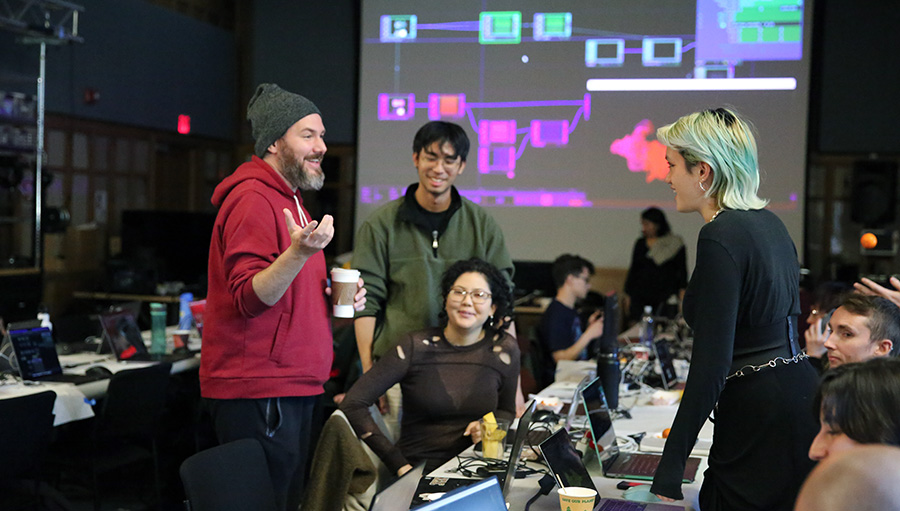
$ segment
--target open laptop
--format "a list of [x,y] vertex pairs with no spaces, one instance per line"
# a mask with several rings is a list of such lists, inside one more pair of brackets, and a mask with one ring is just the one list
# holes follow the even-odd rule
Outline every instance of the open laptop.
[[394,511],[399,509],[408,510],[410,506],[420,479],[423,474],[425,466],[424,461],[407,472],[397,480],[387,487],[375,495],[370,504],[369,511]]
[[669,390],[674,388],[677,382],[677,376],[674,365],[674,358],[670,349],[669,341],[665,339],[657,339],[653,345],[653,349],[660,365],[662,385],[665,390]]
[[23,380],[34,381],[65,382],[79,384],[98,380],[104,377],[100,375],[86,375],[64,374],[58,356],[50,328],[41,326],[39,321],[15,323],[9,325],[7,336],[15,355],[20,375]]
[[[604,476],[612,478],[626,478],[644,480],[652,480],[661,459],[661,455],[650,453],[620,452],[616,442],[616,437],[611,416],[603,394],[602,383],[596,378],[582,392],[582,399],[588,419],[597,457],[600,463]],[[701,460],[695,457],[688,457],[683,476],[683,482],[693,482]]]
[[166,361],[173,362],[194,356],[194,353],[177,353],[161,356],[154,356],[150,354],[144,341],[143,337],[132,312],[127,310],[120,310],[101,314],[100,319],[103,330],[103,337],[118,361]]
[[[574,486],[597,490],[578,452],[573,446],[571,438],[564,429],[560,429],[544,442],[540,446],[541,453],[552,473],[566,486]],[[595,504],[594,511],[604,511],[613,509],[617,511],[665,511],[684,510],[683,506],[657,503],[643,503],[617,499],[601,498],[598,493],[598,500]]]
[[[530,426],[532,417],[537,403],[532,399],[526,406],[526,410],[519,419],[515,432],[505,470],[497,472],[488,470],[482,467],[475,472],[479,475],[485,477],[497,476],[502,486],[502,493],[504,497],[508,496],[515,476],[518,464]],[[430,479],[426,478],[422,479],[416,492],[417,497],[421,494],[447,492],[458,487],[472,485],[478,479],[450,478],[435,477]],[[420,499],[414,499],[417,503]]]
[[416,511],[432,511],[436,510],[455,511],[507,511],[506,501],[497,477],[491,477],[466,486],[455,489],[436,500],[416,508]]

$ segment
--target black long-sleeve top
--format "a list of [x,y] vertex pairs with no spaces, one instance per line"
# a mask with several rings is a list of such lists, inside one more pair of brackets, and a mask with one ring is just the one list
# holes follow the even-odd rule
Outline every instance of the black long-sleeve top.
[[795,247],[784,225],[777,216],[766,210],[737,211],[727,210],[702,227],[699,234],[696,266],[685,294],[684,315],[694,334],[691,365],[684,392],[651,489],[654,493],[677,499],[682,499],[681,480],[686,460],[705,421],[714,407],[735,361],[754,360],[754,355],[764,355],[782,349],[787,350],[788,317],[799,315],[799,264]]
[[[504,333],[500,340],[494,341],[487,336],[482,340],[469,346],[455,346],[448,342],[440,329],[434,328],[405,335],[395,348],[390,350],[350,388],[340,407],[347,416],[355,431],[393,472],[405,465],[427,460],[447,461],[472,443],[471,438],[463,435],[468,424],[493,411],[497,417],[511,420],[515,415],[515,402],[521,354],[515,339]],[[380,432],[367,409],[392,386],[399,382],[401,386],[403,406],[400,440],[394,445]]]

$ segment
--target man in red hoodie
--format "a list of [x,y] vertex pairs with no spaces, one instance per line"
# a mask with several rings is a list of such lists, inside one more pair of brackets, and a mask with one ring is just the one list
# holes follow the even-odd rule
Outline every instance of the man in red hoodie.
[[[320,190],[325,178],[320,164],[327,149],[323,139],[325,132],[320,112],[310,100],[271,84],[261,84],[249,102],[247,114],[255,141],[255,155],[216,187],[211,201],[219,210],[212,235],[209,260],[209,285],[200,371],[201,393],[209,405],[216,434],[221,443],[249,437],[258,439],[264,448],[280,508],[297,511],[304,483],[313,406],[329,375],[333,356],[326,265],[322,251],[334,234],[333,218],[326,214],[319,223],[303,208],[299,190]],[[354,308],[361,310],[365,303],[362,279]]]

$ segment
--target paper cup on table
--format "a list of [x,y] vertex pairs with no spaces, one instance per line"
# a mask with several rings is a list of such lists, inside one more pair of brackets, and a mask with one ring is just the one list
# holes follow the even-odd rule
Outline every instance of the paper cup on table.
[[595,490],[589,488],[568,486],[567,487],[558,489],[561,511],[592,511],[593,509],[597,494]]
[[178,349],[186,348],[189,342],[190,330],[175,330],[172,335],[173,343],[173,348],[177,350]]
[[482,450],[484,458],[497,459],[504,459],[504,451],[510,425],[510,421],[503,419],[498,419],[494,422],[486,421],[482,418],[480,421],[482,440]]
[[358,270],[338,268],[333,268],[331,273],[332,279],[332,287],[333,313],[335,317],[342,318],[354,318],[354,298],[358,290],[358,282],[361,274]]

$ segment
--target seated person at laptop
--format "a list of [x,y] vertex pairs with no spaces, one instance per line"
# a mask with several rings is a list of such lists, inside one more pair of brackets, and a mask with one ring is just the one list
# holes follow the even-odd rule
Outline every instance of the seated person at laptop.
[[827,351],[828,368],[834,368],[846,363],[861,362],[874,358],[896,356],[900,350],[900,310],[886,298],[859,294],[853,294],[846,297],[841,304],[832,314],[828,322],[828,336],[824,343],[824,347]]
[[[340,408],[347,416],[354,430],[391,470],[401,475],[418,462],[427,461],[426,471],[432,470],[480,439],[479,419],[488,412],[494,412],[497,417],[511,420],[515,415],[515,401],[521,354],[514,338],[495,327],[497,319],[509,315],[512,293],[503,272],[478,258],[454,263],[444,274],[441,281],[444,309],[441,314],[442,328],[432,328],[407,334],[347,391]],[[399,440],[395,446],[383,435],[367,410],[389,388],[399,382],[401,386],[403,413]]]
[[587,348],[592,340],[602,335],[603,331],[602,311],[597,311],[589,317],[588,324],[584,329],[575,306],[577,302],[584,299],[590,290],[590,277],[594,272],[594,266],[587,260],[577,255],[563,254],[555,260],[551,271],[554,283],[557,287],[557,294],[544,313],[537,332],[545,354],[540,384],[545,387],[554,381],[556,363],[561,360],[582,360],[588,358]]
[[821,460],[835,453],[851,449],[862,444],[884,444],[900,446],[900,359],[881,357],[862,363],[851,363],[842,365],[825,373],[815,399],[815,409],[820,411],[820,429],[809,450],[809,457],[814,460]]

